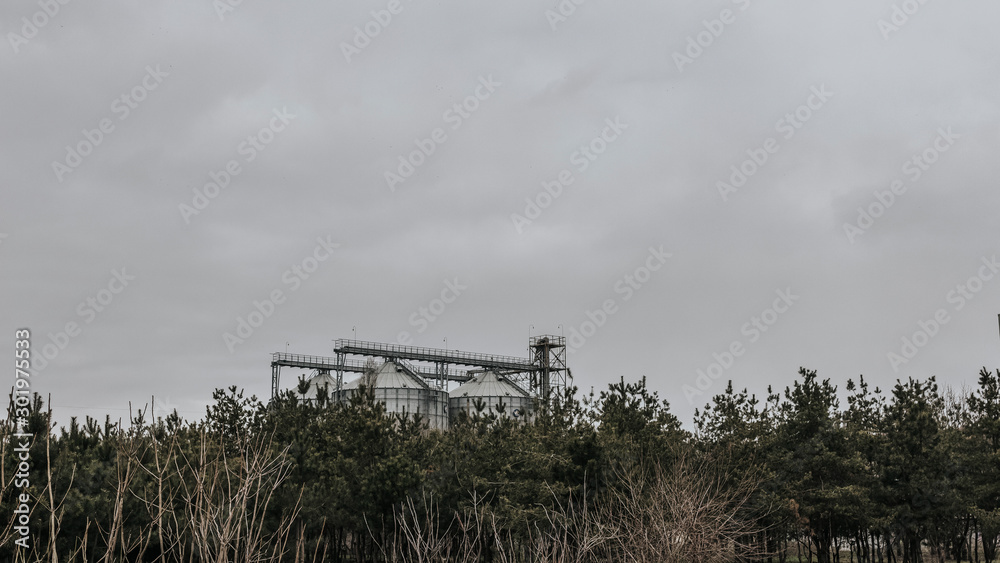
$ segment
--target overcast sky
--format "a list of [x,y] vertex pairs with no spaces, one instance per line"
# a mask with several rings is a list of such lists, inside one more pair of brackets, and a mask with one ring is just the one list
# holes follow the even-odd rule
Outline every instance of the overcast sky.
[[5,1],[0,8],[3,134],[0,155],[0,307],[8,357],[13,357],[15,328],[30,328],[36,365],[31,389],[51,397],[58,416],[126,416],[128,406],[156,400],[190,419],[201,417],[214,389],[235,385],[266,399],[270,393],[270,353],[330,355],[336,338],[350,338],[524,356],[529,335],[564,333],[572,344],[569,365],[581,390],[645,376],[684,423],[730,380],[759,394],[791,383],[802,365],[842,385],[860,374],[886,389],[898,378],[937,376],[946,386],[974,386],[980,366],[997,367],[1000,281],[996,227],[1000,79],[995,1],[842,0],[821,2],[738,0],[652,2],[571,1],[445,2],[410,0],[267,3],[228,1],[93,2]]

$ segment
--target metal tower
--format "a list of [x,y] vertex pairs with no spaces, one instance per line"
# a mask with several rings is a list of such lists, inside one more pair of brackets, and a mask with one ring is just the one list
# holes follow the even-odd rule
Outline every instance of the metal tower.
[[529,338],[529,351],[532,357],[532,363],[536,366],[536,370],[532,375],[532,390],[538,389],[538,395],[547,401],[552,390],[560,391],[566,388],[568,379],[572,377],[566,363],[566,351],[565,336],[541,335]]

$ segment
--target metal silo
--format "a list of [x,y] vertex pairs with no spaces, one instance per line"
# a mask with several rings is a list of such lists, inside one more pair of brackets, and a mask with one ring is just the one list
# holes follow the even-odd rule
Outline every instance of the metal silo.
[[339,400],[348,402],[362,383],[372,390],[375,400],[385,404],[387,412],[411,416],[417,414],[427,421],[429,428],[444,430],[448,428],[448,395],[445,391],[432,388],[408,368],[389,360],[372,373],[366,374],[355,380],[344,384],[343,389],[338,395]]
[[324,388],[329,401],[332,402],[335,396],[337,387],[335,378],[331,376],[329,372],[321,371],[310,377],[307,381],[308,385],[308,389],[302,398],[306,401],[315,401],[317,397],[319,388]]
[[492,413],[524,420],[528,419],[533,411],[534,405],[531,395],[512,382],[491,371],[485,371],[454,390],[450,393],[449,404],[453,418],[460,412],[467,412],[470,416],[480,412],[484,415]]

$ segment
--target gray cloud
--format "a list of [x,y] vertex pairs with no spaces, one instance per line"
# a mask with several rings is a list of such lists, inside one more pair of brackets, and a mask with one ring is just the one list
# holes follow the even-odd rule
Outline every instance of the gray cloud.
[[[584,2],[553,29],[545,14],[559,2],[483,4],[401,1],[402,9],[347,61],[343,51],[389,2],[241,4],[220,18],[210,2],[67,4],[45,19],[37,2],[12,2],[1,7],[4,120],[0,257],[5,331],[31,327],[37,353],[72,322],[81,329],[33,380],[35,391],[50,393],[61,417],[117,413],[156,394],[196,418],[216,387],[239,385],[263,397],[269,393],[269,354],[277,350],[329,355],[335,337],[391,341],[408,330],[418,345],[523,355],[528,334],[577,329],[609,298],[619,307],[569,360],[581,388],[644,375],[685,421],[730,379],[757,392],[790,383],[800,365],[842,382],[861,373],[884,388],[898,377],[935,375],[958,387],[995,359],[998,276],[958,311],[947,295],[997,252],[995,169],[998,130],[996,38],[988,26],[1000,8],[986,1],[924,4],[885,39],[879,26],[907,1],[641,3]],[[231,354],[222,337],[276,289],[287,299]],[[683,390],[736,340],[746,351],[691,405]],[[897,373],[888,360],[940,308],[951,318]],[[409,319],[456,276],[468,289],[422,332]],[[717,187],[770,137],[779,147],[726,202]],[[650,245],[674,255],[626,301],[614,284],[644,263]],[[137,278],[90,321],[77,310],[123,266]],[[851,244],[844,229],[900,178],[907,189]],[[754,342],[742,329],[788,287],[801,298]],[[437,129],[447,136],[393,192],[384,178]],[[566,169],[574,179],[519,234],[512,220]],[[318,236],[342,245],[293,290],[284,273],[312,254]],[[960,138],[915,180],[903,168],[950,126]],[[835,93],[788,137],[779,122],[808,102],[814,86]],[[616,117],[629,126],[582,170],[578,154]],[[194,216],[181,213],[232,160],[241,170]],[[104,119],[114,126],[60,183],[52,162],[67,163],[67,146],[87,149]],[[499,85],[460,121],[455,111],[490,76]],[[120,99],[142,85],[150,67],[163,77],[133,108]],[[25,17],[49,20],[15,50]],[[679,71],[675,56],[701,38],[701,52]],[[282,131],[260,134],[283,109],[294,116]],[[249,136],[272,140],[259,150],[246,151]]]

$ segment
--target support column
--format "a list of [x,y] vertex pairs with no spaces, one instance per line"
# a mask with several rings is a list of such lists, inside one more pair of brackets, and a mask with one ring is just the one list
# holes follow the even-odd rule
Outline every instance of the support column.
[[336,391],[338,392],[342,390],[343,386],[343,369],[345,361],[345,354],[338,352],[336,354],[337,363],[336,361],[336,375],[337,373],[336,382]]
[[272,390],[271,399],[273,400],[277,397],[279,393],[280,371],[280,365],[276,363],[272,363]]

